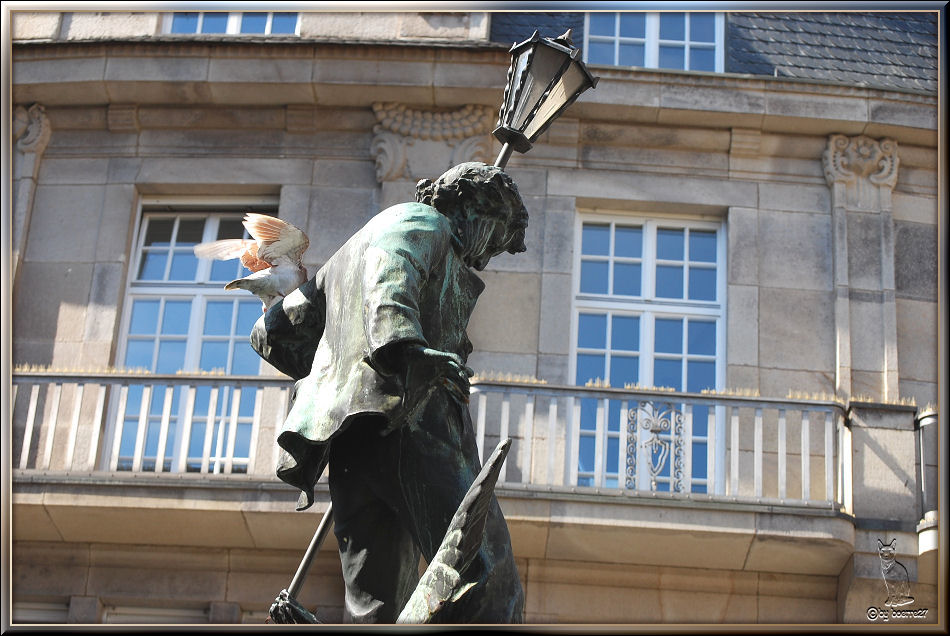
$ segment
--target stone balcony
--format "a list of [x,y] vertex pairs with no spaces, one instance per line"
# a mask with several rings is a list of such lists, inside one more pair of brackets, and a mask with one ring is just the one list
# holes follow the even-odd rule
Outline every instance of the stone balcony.
[[[746,396],[573,386],[475,378],[471,402],[472,419],[484,457],[502,436],[514,441],[497,489],[519,558],[828,575],[837,575],[853,551],[855,529],[850,513],[850,433],[844,408],[835,401],[775,400]],[[275,432],[288,408],[291,383],[287,378],[105,373],[14,372],[12,396],[13,540],[259,549],[304,549],[328,500],[325,476],[318,486],[316,505],[306,513],[294,512],[295,491],[275,478]],[[324,550],[336,549],[331,535]]]

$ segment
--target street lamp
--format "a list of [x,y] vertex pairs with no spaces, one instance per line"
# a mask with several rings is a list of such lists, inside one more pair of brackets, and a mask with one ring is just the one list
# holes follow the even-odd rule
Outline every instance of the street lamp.
[[523,153],[528,151],[534,142],[564,110],[586,90],[595,87],[599,78],[593,77],[580,59],[580,49],[573,47],[570,29],[555,39],[540,37],[537,31],[528,39],[511,47],[510,52],[512,58],[498,123],[493,135],[504,144],[494,165],[504,169],[513,149]]

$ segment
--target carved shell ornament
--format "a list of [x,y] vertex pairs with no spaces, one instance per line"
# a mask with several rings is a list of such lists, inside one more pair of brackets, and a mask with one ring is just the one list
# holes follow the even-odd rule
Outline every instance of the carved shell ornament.
[[378,123],[376,132],[387,131],[410,137],[426,140],[446,141],[466,138],[491,132],[494,119],[494,110],[488,106],[468,104],[457,110],[447,111],[413,109],[404,104],[388,102],[372,104]]
[[876,140],[866,136],[848,137],[844,135],[832,135],[823,157],[825,177],[830,185],[836,182],[852,182],[858,179],[866,179],[876,185],[894,186],[896,182],[899,160],[897,153],[897,144],[891,139]]

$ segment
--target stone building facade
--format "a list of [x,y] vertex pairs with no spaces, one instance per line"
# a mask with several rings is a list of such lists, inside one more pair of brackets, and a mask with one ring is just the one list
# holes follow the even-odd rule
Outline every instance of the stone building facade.
[[[568,26],[587,55],[615,55],[587,61],[600,80],[530,150],[507,164],[529,210],[526,254],[500,256],[480,275],[487,285],[471,322],[474,420],[484,449],[503,435],[516,440],[498,488],[526,592],[526,621],[534,623],[867,623],[873,607],[885,612],[895,575],[882,575],[882,546],[893,541],[919,616],[892,620],[934,623],[947,573],[938,570],[937,433],[946,386],[938,371],[938,184],[937,14],[685,14],[673,21],[659,13],[289,13],[13,12],[9,14],[12,39],[11,292],[11,552],[13,623],[261,623],[275,594],[287,585],[328,500],[325,484],[312,511],[294,513],[295,493],[274,477],[274,431],[287,407],[287,379],[247,354],[246,329],[260,303],[220,287],[239,272],[193,260],[190,244],[231,235],[244,211],[271,212],[307,231],[311,243],[304,262],[311,273],[378,210],[413,197],[414,183],[466,160],[492,161],[500,146],[491,136],[504,86],[511,34],[557,36]],[[344,621],[339,565],[332,536],[321,551],[300,600],[328,622]],[[890,59],[897,71],[853,67],[854,37]],[[776,45],[796,32],[799,48]]]

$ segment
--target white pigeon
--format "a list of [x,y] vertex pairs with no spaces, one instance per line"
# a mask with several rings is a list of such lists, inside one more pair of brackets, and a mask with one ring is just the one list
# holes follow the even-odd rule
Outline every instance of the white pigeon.
[[307,280],[307,271],[300,261],[309,244],[309,240],[305,233],[293,225],[273,216],[253,213],[247,213],[243,220],[243,224],[253,239],[225,239],[197,244],[193,252],[200,258],[227,260],[240,257],[242,265],[252,271],[250,275],[230,282],[225,286],[225,290],[242,289],[250,291],[261,299],[264,311]]

